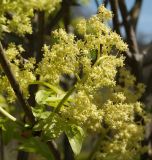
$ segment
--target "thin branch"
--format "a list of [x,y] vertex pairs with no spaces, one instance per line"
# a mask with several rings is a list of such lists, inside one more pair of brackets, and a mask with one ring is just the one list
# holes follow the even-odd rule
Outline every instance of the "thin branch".
[[113,22],[113,30],[115,30],[120,36],[120,27],[119,29],[120,25],[119,26],[120,22],[119,24],[118,11],[118,0],[112,1],[114,0],[110,0],[111,8],[112,11],[114,15],[113,16],[113,20],[112,18]]
[[97,7],[97,9],[100,5],[98,0],[95,0],[95,3]]
[[134,53],[139,53],[136,39],[135,33],[133,29],[133,25],[132,27],[131,23],[128,18],[128,13],[126,5],[124,0],[118,0],[118,2],[120,10],[122,16],[125,29],[127,37],[127,41],[129,44],[129,48],[131,52],[131,53],[136,54]]
[[131,66],[133,74],[136,76],[138,82],[143,82],[142,69],[143,57],[139,52],[139,51],[138,47],[135,33],[132,25],[129,19],[128,18],[128,13],[126,5],[125,0],[118,0],[118,2],[121,14],[123,21],[124,26],[126,33],[127,42],[129,47],[129,50],[132,55],[130,61],[128,61],[130,66]]
[[137,25],[137,24],[139,17],[142,5],[143,0],[136,0],[131,10],[130,11],[129,15],[130,15],[131,24],[132,24],[135,31],[136,31]]
[[23,93],[19,85],[19,84],[16,79],[11,69],[10,63],[9,62],[6,57],[5,52],[1,43],[0,41],[0,63],[10,83],[12,88],[14,91],[21,105],[22,106],[25,113],[31,123],[34,124],[35,120],[30,107],[24,98]]

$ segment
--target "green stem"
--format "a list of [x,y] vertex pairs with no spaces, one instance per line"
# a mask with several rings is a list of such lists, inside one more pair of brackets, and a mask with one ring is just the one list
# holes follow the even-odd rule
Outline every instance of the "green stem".
[[18,120],[6,111],[1,107],[0,108],[0,113],[1,113],[6,117],[12,121],[15,122],[22,127],[24,127],[24,124],[20,121]]
[[58,113],[60,110],[62,106],[73,92],[75,91],[76,87],[74,85],[67,93],[59,103],[55,109],[54,110],[55,113]]
[[11,115],[1,107],[0,108],[0,112],[9,119],[15,122],[17,119]]

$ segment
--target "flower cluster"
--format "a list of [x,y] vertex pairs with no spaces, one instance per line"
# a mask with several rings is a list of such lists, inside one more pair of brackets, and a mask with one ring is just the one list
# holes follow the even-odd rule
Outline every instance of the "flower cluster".
[[[102,159],[107,160],[111,159],[128,160],[140,159],[140,155],[146,151],[146,148],[142,148],[141,150],[141,143],[139,143],[143,138],[143,127],[141,126],[136,125],[132,123],[133,124],[124,125],[120,133],[114,134],[112,140],[111,138],[109,139],[107,138],[103,139],[102,144],[100,150],[102,150],[102,152],[98,152],[96,155],[96,159]],[[113,134],[112,132],[111,134]]]
[[136,78],[132,75],[131,74],[129,71],[124,68],[121,68],[119,71],[119,84],[121,85],[117,85],[115,88],[116,91],[120,91],[123,92],[126,97],[127,97],[126,102],[135,102],[140,99],[145,90],[145,88],[144,84],[140,83],[136,84]]
[[26,1],[22,0],[17,0],[13,1],[9,0],[2,0],[0,3],[0,9],[1,7],[0,15],[0,37],[2,36],[1,34],[4,32],[14,32],[18,34],[19,35],[23,35],[26,33],[32,33],[31,20],[31,19],[34,15],[34,10],[47,11],[50,13],[52,12],[61,1],[62,0],[42,0],[44,1],[38,0],[30,0]]
[[74,35],[69,35],[62,29],[57,30],[59,31],[54,31],[54,38],[56,39],[57,43],[53,45],[51,49],[50,48],[50,47],[45,45],[43,49],[44,51],[44,56],[43,60],[39,63],[39,66],[36,73],[41,74],[40,79],[40,80],[49,82],[52,84],[58,84],[60,76],[64,73],[69,74],[74,73],[78,67],[78,64],[77,57],[79,53],[79,49],[74,39]]
[[94,104],[92,102],[88,96],[84,91],[79,91],[79,92],[75,94],[73,98],[74,100],[72,101],[70,106],[62,108],[61,113],[63,117],[63,118],[67,119],[67,117],[70,121],[71,122],[84,128],[89,131],[94,131],[98,132],[98,131],[101,127],[101,123],[103,115],[103,111],[97,108],[98,107]]

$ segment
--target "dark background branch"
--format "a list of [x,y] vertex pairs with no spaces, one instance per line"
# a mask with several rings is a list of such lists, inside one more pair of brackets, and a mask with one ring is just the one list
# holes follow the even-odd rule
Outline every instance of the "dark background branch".
[[136,32],[138,20],[139,18],[142,5],[143,0],[136,0],[131,10],[130,11],[129,16],[130,14],[131,24],[132,24],[135,31]]
[[14,91],[18,99],[18,100],[23,108],[24,111],[26,115],[31,123],[32,124],[34,124],[35,120],[30,107],[24,98],[23,93],[19,85],[19,84],[16,79],[11,69],[10,63],[9,62],[6,57],[5,52],[1,43],[0,44],[0,63],[10,83],[12,88]]
[[113,1],[113,0],[110,1],[111,7],[111,9],[113,13],[113,20],[112,18],[113,22],[113,30],[115,31],[120,35],[121,35],[120,32],[119,23],[118,10],[118,0]]
[[[37,67],[37,64],[42,60],[43,56],[42,47],[43,49],[44,42],[44,38],[45,34],[44,36],[45,24],[45,15],[44,11],[40,11],[36,13],[35,13],[37,17],[37,21],[35,22],[37,25],[36,29],[34,29],[38,31],[36,32],[35,30],[33,34],[32,44],[34,44],[34,46],[35,46],[33,50],[34,54],[33,56],[36,58],[36,66],[34,67]],[[30,98],[29,96],[28,102],[30,105],[34,107],[36,103],[35,98],[35,93],[36,93],[38,89],[38,85],[30,85],[29,88]],[[36,79],[39,80],[39,75],[38,76],[37,74]]]
[[138,82],[143,82],[142,69],[142,55],[140,54],[136,38],[135,32],[131,23],[128,17],[128,13],[126,4],[124,0],[118,0],[118,2],[121,14],[123,21],[124,26],[126,34],[126,37],[130,53],[132,54],[132,56],[130,60],[131,61],[127,61],[131,64],[128,64],[131,66],[132,72],[135,76],[136,77]]
[[0,160],[4,160],[4,150],[3,137],[3,132],[1,128],[0,129]]

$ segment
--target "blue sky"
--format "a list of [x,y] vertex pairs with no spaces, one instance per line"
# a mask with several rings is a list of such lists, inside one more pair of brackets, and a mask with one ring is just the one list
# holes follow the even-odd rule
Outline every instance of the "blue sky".
[[145,34],[150,41],[152,41],[152,0],[143,0],[143,4],[140,17],[138,25],[138,34],[141,32]]
[[[143,0],[143,2],[142,9],[140,15],[141,13],[138,23],[137,32],[137,36],[140,37],[145,38],[143,39],[147,42],[151,42],[152,40],[152,0]],[[79,14],[81,17],[81,14],[86,15],[86,17],[90,16],[96,13],[96,6],[94,2],[94,0],[90,0],[90,3],[86,6],[85,6],[80,10]],[[134,0],[126,0],[128,8],[130,8],[134,2]]]

